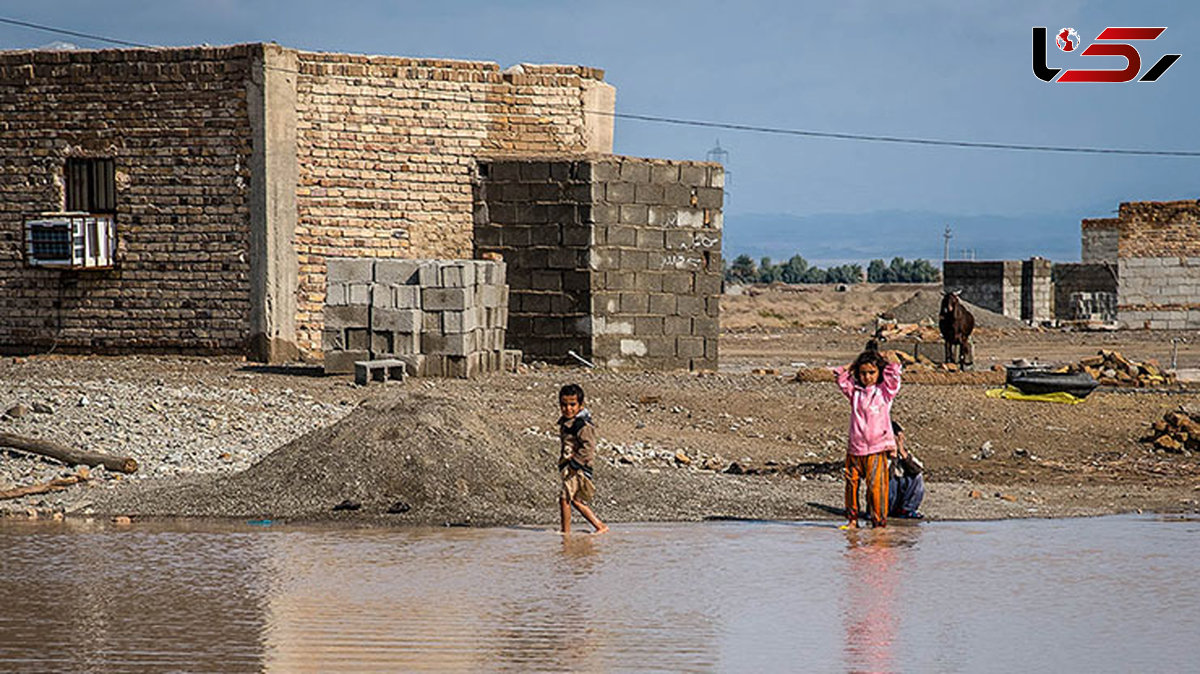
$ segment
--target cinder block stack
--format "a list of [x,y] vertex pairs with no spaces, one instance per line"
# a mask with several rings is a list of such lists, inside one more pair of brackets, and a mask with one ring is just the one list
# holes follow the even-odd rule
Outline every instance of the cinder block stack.
[[503,262],[476,260],[380,260],[346,258],[327,260],[328,285],[323,341],[326,372],[351,373],[355,361],[388,358],[404,359],[415,376],[441,376],[465,378],[515,365],[516,355],[503,353],[508,311],[508,293]]

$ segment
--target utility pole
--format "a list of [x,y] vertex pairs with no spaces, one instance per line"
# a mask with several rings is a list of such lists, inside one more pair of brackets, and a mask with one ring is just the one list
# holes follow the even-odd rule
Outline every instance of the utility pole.
[[943,236],[944,240],[944,244],[943,259],[944,261],[949,259],[949,244],[952,234],[950,226],[947,223]]

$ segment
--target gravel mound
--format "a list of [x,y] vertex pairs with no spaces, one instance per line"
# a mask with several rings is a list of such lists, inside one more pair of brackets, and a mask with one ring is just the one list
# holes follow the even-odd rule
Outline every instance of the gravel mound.
[[[457,399],[423,393],[367,401],[337,423],[318,429],[276,449],[242,473],[197,480],[183,486],[147,488],[117,495],[97,509],[134,515],[273,518],[326,518],[355,512],[359,515],[383,515],[397,506],[406,512],[387,515],[400,521],[485,523],[529,519],[535,511],[543,516],[554,496],[553,460],[545,438],[513,437],[478,410]],[[333,507],[348,500],[361,508],[334,512]]]
[[[915,293],[912,297],[884,313],[883,317],[891,317],[902,323],[917,323],[928,322],[937,323],[941,307],[942,293],[938,291],[923,290]],[[965,301],[961,303],[974,315],[976,327],[995,329],[1028,328],[1024,322],[991,311]]]

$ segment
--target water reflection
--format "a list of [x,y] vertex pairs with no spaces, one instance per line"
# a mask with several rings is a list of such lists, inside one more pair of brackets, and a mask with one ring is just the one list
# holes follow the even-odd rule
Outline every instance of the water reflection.
[[138,525],[127,530],[0,526],[0,671],[220,671],[603,670],[1017,671],[1035,669],[1174,671],[1191,668],[1200,655],[1200,614],[1193,608],[1200,591],[1200,522],[1108,517],[1100,520],[952,523],[841,532],[831,523],[743,523],[622,526],[603,536],[561,536],[552,530],[358,530],[287,527],[264,529]]
[[915,546],[922,530],[918,527],[907,527],[903,530],[893,527],[878,529],[855,529],[846,532],[846,550],[843,557],[843,577],[845,581],[845,598],[843,602],[842,615],[845,632],[845,657],[847,669],[854,671],[888,672],[897,670],[894,647],[899,629],[900,608],[897,604],[898,587],[903,581],[904,549]]

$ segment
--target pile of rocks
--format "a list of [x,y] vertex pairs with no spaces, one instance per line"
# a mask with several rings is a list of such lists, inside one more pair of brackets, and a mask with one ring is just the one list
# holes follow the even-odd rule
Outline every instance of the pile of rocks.
[[1138,362],[1125,358],[1120,352],[1101,349],[1096,356],[1089,357],[1068,366],[1066,372],[1087,372],[1104,386],[1125,387],[1143,387],[1166,386],[1177,383],[1175,373],[1164,370],[1156,360],[1150,359],[1144,362]]
[[352,373],[356,360],[395,359],[404,361],[414,376],[468,378],[484,372],[514,369],[520,360],[519,352],[504,350],[508,310],[508,290],[504,262],[485,260],[407,260],[345,258],[328,260],[323,344],[326,373]]
[[1166,413],[1161,420],[1156,421],[1151,424],[1151,433],[1139,440],[1144,443],[1151,443],[1156,449],[1172,453],[1188,454],[1200,448],[1200,410],[1180,406],[1177,410]]

